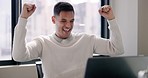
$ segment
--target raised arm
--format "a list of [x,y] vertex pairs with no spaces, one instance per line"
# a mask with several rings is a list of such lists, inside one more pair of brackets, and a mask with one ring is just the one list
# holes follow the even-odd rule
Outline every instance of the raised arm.
[[34,4],[24,4],[22,12],[20,16],[17,24],[15,28],[14,34],[13,47],[12,55],[14,60],[19,61],[27,61],[38,58],[40,50],[41,50],[41,46],[39,41],[35,40],[32,41],[28,43],[26,43],[25,39],[27,30],[26,27],[28,17],[30,17],[34,12],[36,8]]
[[119,30],[118,26],[116,22],[115,17],[113,13],[113,11],[111,7],[112,6],[107,5],[103,5],[105,6],[102,6],[99,10],[100,15],[104,17],[104,18],[108,20],[110,32],[110,37],[109,39],[105,39],[101,38],[101,39],[96,38],[95,44],[95,48],[96,52],[100,54],[104,54],[107,55],[105,54],[114,55],[123,54],[124,50],[124,47],[123,46],[121,34]]

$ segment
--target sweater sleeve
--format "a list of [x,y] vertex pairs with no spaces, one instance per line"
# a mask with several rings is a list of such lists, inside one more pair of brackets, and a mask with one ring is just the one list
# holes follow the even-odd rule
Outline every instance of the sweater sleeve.
[[35,59],[36,59],[40,56],[41,52],[40,54],[42,48],[41,46],[41,42],[40,44],[39,40],[34,40],[28,43],[27,44],[25,39],[27,30],[26,29],[27,19],[21,18],[19,18],[19,20],[15,28],[14,34],[13,45],[12,56],[15,61],[21,61],[21,62],[25,61],[29,61]]
[[104,55],[116,55],[123,54],[124,53],[124,49],[122,41],[121,33],[120,32],[117,24],[115,19],[108,21],[109,25],[110,33],[110,38],[109,39],[99,38],[95,38],[94,42],[95,46],[94,48],[96,53],[98,53]]

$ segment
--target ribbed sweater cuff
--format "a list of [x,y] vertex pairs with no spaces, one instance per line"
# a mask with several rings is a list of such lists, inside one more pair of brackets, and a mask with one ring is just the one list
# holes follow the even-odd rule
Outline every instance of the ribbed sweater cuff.
[[18,26],[22,26],[25,27],[27,23],[27,19],[19,17],[18,24]]

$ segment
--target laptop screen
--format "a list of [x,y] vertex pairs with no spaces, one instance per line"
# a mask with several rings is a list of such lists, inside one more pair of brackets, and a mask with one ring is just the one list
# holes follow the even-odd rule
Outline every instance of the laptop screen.
[[89,58],[87,63],[85,75],[85,78],[138,78],[138,75],[139,71],[146,70],[148,66],[148,57],[144,56],[131,56],[129,57],[97,57]]

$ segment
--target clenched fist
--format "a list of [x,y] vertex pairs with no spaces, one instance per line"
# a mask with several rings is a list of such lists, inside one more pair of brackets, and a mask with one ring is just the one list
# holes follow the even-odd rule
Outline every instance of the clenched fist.
[[105,6],[102,6],[99,10],[100,15],[109,20],[115,19],[115,17],[113,13],[113,11],[111,7],[112,6],[107,5],[103,5]]
[[26,19],[33,14],[36,8],[35,4],[24,3],[26,4],[23,5],[22,13],[21,11],[21,17]]

